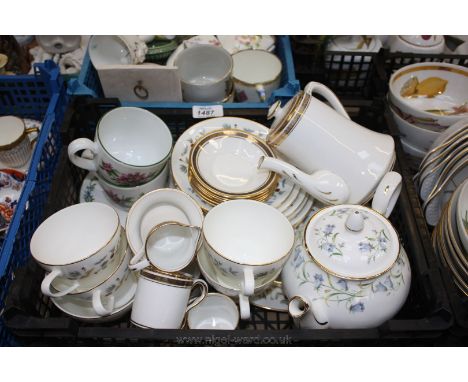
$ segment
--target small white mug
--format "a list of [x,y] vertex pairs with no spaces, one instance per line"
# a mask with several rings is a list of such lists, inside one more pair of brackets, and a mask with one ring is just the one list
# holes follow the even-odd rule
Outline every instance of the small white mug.
[[[191,309],[199,304],[207,295],[208,287],[205,281],[198,279],[194,279],[191,275],[183,273],[166,273],[149,268],[141,271],[132,308],[131,321],[134,325],[142,328],[165,329],[180,329],[186,313]],[[197,297],[188,305],[191,293],[195,288],[200,288],[201,294]]]
[[6,166],[15,168],[23,166],[29,159],[32,153],[32,147],[34,140],[30,140],[28,134],[35,132],[38,133],[39,129],[35,127],[31,128],[26,128],[24,121],[20,118],[13,116],[2,116],[0,119],[0,160]]

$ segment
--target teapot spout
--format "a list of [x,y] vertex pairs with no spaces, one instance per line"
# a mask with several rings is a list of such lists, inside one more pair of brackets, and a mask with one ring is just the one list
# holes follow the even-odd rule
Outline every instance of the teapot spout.
[[280,174],[289,178],[295,183],[302,187],[309,194],[316,199],[326,204],[345,204],[349,197],[349,190],[347,185],[341,177],[327,170],[319,170],[310,175],[303,172],[290,164],[275,158],[261,156],[257,166],[258,169],[266,169]]

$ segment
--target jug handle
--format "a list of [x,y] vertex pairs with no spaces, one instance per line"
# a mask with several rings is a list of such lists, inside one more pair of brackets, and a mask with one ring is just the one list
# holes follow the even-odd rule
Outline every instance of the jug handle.
[[372,209],[378,212],[387,218],[389,217],[397,201],[401,191],[402,185],[402,178],[400,174],[396,172],[392,171],[386,174],[382,179],[376,189],[372,202]]
[[304,89],[304,92],[312,96],[314,92],[324,97],[332,106],[335,110],[345,118],[350,119],[348,114],[341,103],[336,95],[326,86],[320,83],[312,81],[307,84]]

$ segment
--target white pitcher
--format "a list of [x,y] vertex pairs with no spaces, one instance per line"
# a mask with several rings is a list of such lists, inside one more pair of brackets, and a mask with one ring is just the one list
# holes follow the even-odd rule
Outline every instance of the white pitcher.
[[[370,200],[379,184],[387,181],[382,178],[391,171],[395,160],[395,151],[393,138],[389,135],[374,132],[352,121],[336,96],[328,87],[316,82],[310,82],[303,91],[299,93],[282,108],[279,101],[272,105],[268,114],[268,119],[275,118],[266,141],[278,150],[286,159],[288,163],[275,158],[260,158],[258,166],[288,176],[314,197],[326,204],[340,204],[345,203],[362,204]],[[314,97],[313,92],[321,95],[330,103],[331,107]]]

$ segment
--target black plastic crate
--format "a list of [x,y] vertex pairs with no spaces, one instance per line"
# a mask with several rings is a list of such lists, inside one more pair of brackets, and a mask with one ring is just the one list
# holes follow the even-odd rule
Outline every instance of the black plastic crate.
[[[438,266],[441,270],[444,286],[447,292],[452,310],[454,321],[454,325],[451,330],[453,334],[459,337],[468,337],[468,297],[461,292],[455,284],[451,276],[451,272],[446,263],[436,256],[432,246],[431,236],[434,228],[427,225],[423,212],[420,198],[414,182],[409,182],[407,186],[413,188],[415,197],[412,203],[415,218],[418,219],[418,225],[420,229],[422,238],[425,243],[429,243],[426,248],[427,254],[429,251],[434,259],[434,266]],[[405,178],[410,181],[418,170],[420,159],[411,157],[409,154],[403,153],[407,158],[402,164],[402,170],[406,173]],[[385,107],[385,117],[391,131],[398,132],[397,126],[394,122],[388,104]],[[385,98],[382,102],[386,104]]]
[[[443,343],[446,339],[445,335],[453,322],[447,296],[443,286],[439,268],[433,265],[434,261],[429,242],[421,234],[421,221],[414,216],[412,206],[417,195],[410,186],[411,180],[403,173],[405,177],[401,196],[391,218],[400,235],[411,262],[412,272],[412,283],[408,300],[395,318],[386,322],[378,328],[362,330],[305,330],[295,329],[287,313],[269,312],[252,306],[251,321],[241,321],[239,329],[234,331],[144,330],[132,327],[129,322],[129,315],[114,323],[96,325],[81,323],[62,314],[39,290],[44,273],[31,259],[28,265],[17,271],[6,304],[4,315],[5,323],[22,343],[32,345],[147,345],[308,345],[335,345],[428,344]],[[65,142],[51,192],[47,211],[48,215],[77,201],[79,189],[85,172],[70,164],[66,155],[67,147]],[[78,99],[70,106],[67,120],[69,124],[66,134],[70,140],[80,136],[92,136],[97,122],[105,112],[119,104],[113,100],[88,100]],[[376,108],[371,102],[355,101],[343,101],[353,120],[376,130],[387,131],[380,108]],[[156,112],[168,125],[176,138],[185,129],[195,123],[189,111],[160,109]],[[267,125],[265,110],[225,110],[226,113],[256,120]],[[398,147],[398,162],[404,159]]]
[[326,46],[329,40],[328,36],[291,36],[291,42],[295,66],[296,76],[299,80],[302,87],[311,81],[321,82],[331,88],[337,95],[347,97],[352,97],[371,100],[375,92],[375,86],[374,82],[375,74],[375,63],[378,52],[352,52],[326,51]]

